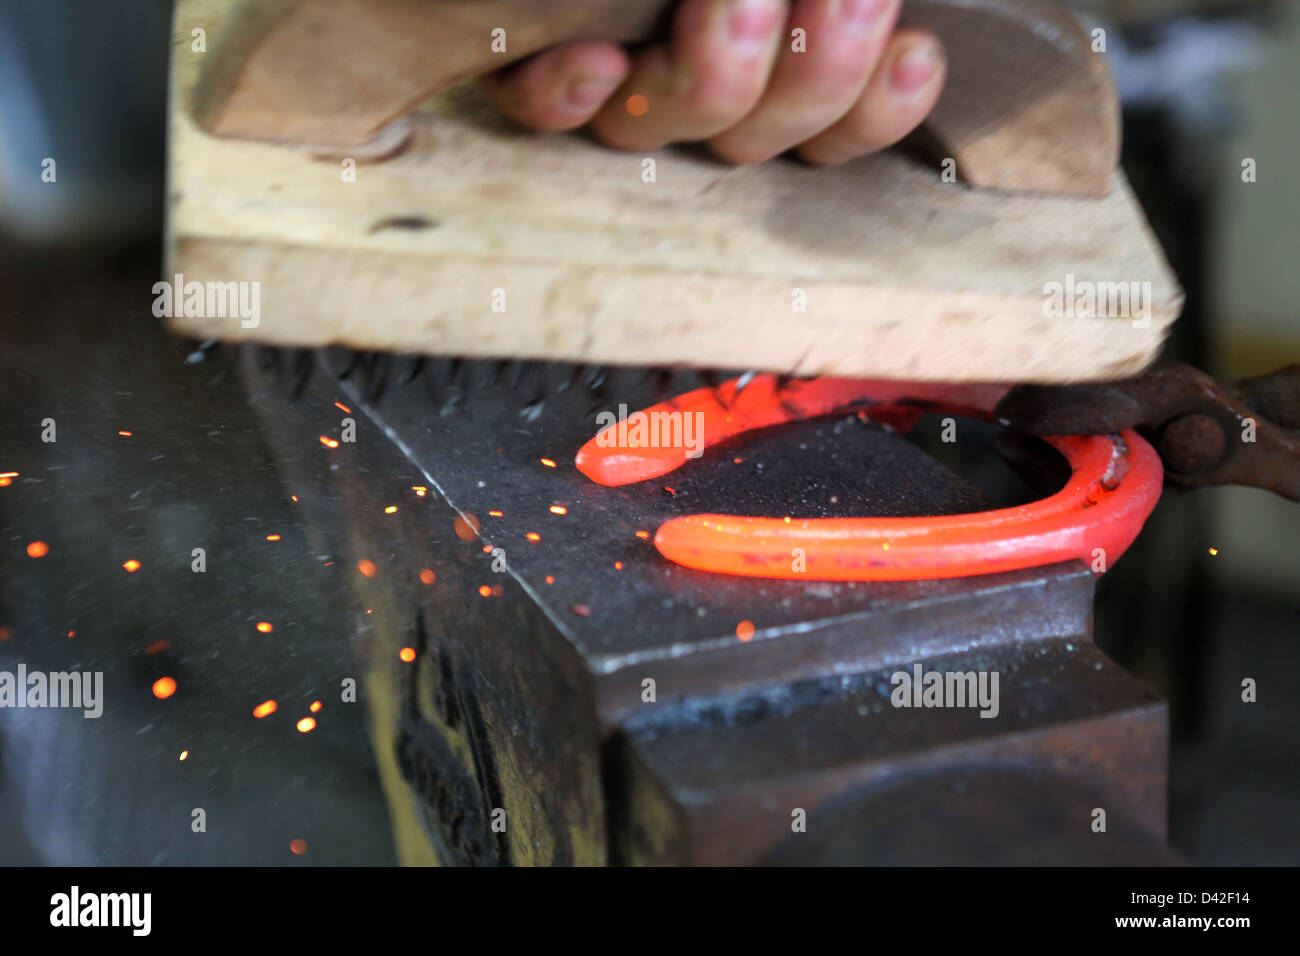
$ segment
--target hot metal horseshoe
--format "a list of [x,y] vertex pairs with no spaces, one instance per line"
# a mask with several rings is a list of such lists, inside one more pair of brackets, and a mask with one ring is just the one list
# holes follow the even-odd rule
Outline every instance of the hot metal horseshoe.
[[[698,570],[762,578],[882,581],[970,576],[1080,559],[1100,574],[1127,549],[1154,508],[1162,489],[1163,469],[1157,453],[1134,431],[1111,435],[1046,437],[1068,461],[1074,474],[1060,492],[1032,504],[972,514],[929,517],[801,519],[702,514],[674,518],[659,527],[654,540],[659,552],[675,563]],[[700,389],[652,407],[640,415],[702,413],[706,448],[750,430],[831,413],[865,409],[872,414],[938,408],[987,419],[1006,387],[830,379],[782,383],[774,375],[759,375],[740,391],[736,379],[713,389]],[[590,479],[606,486],[624,485],[668,474],[687,460],[681,447],[628,447],[618,444],[618,425],[610,425],[583,446],[574,463]]]

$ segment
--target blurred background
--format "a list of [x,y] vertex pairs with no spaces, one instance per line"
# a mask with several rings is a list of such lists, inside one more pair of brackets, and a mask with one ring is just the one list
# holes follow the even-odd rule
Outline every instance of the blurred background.
[[[349,675],[356,609],[341,607],[325,556],[312,554],[237,380],[191,359],[191,345],[168,338],[150,313],[150,287],[161,271],[170,5],[162,0],[4,0],[0,5],[0,468],[0,504],[0,670],[39,654],[41,669],[99,669],[140,689],[139,698],[89,722],[77,714],[0,711],[0,863],[108,864],[191,863],[393,863],[388,821],[362,710],[334,703],[339,680]],[[1079,16],[1107,27],[1108,55],[1125,104],[1124,167],[1189,298],[1165,353],[1225,379],[1263,373],[1300,360],[1296,259],[1300,252],[1300,4],[1223,0],[1079,0]],[[1220,488],[1167,496],[1133,550],[1098,586],[1097,644],[1170,700],[1172,728],[1170,823],[1172,848],[1196,864],[1300,863],[1300,690],[1296,646],[1300,607],[1300,507],[1263,491]],[[185,554],[195,539],[241,557],[238,566],[214,564],[198,591]],[[20,468],[47,417],[58,423],[60,442],[43,450],[40,470]],[[193,675],[161,712],[152,682],[183,667]],[[249,724],[250,702],[276,698],[284,719]],[[294,723],[318,699],[326,699],[316,730],[300,734]],[[139,555],[170,554],[169,562],[129,573],[121,565]],[[288,623],[271,642],[255,625],[274,613]],[[1240,703],[1241,680],[1258,680],[1260,705]],[[206,839],[192,839],[193,808],[206,810]],[[35,539],[52,545],[48,557],[32,562],[24,550]],[[1242,181],[1243,161],[1254,160],[1255,182]]]

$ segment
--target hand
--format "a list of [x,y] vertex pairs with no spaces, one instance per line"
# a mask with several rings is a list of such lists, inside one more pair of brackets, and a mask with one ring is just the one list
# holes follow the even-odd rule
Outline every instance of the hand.
[[616,45],[580,41],[553,47],[484,81],[505,112],[522,123],[541,130],[570,130],[589,124],[599,139],[624,150],[649,151],[674,141],[705,141],[715,154],[734,163],[757,163],[792,149],[813,164],[836,164],[893,145],[921,123],[937,101],[945,78],[945,59],[938,37],[921,30],[895,30],[901,0],[683,0],[675,13],[671,41],[629,53]]

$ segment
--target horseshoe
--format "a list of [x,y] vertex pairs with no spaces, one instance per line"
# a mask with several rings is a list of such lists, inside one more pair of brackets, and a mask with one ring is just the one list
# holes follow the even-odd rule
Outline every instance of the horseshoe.
[[[927,517],[802,519],[703,514],[674,518],[660,526],[653,541],[662,555],[677,564],[702,571],[760,578],[857,581],[911,580],[970,576],[1038,566],[1073,559],[1085,561],[1098,575],[1117,560],[1136,537],[1162,492],[1163,468],[1156,451],[1132,430],[1110,435],[1045,437],[1067,460],[1073,472],[1065,487],[1048,498],[1026,505],[969,514]],[[828,379],[783,384],[775,375],[758,375],[741,388],[739,379],[688,393],[637,414],[701,414],[706,448],[754,429],[844,411],[885,412],[943,410],[988,419],[1006,387]],[[607,487],[629,484],[669,474],[687,461],[683,447],[620,447],[617,423],[602,430],[578,451],[574,464],[590,479]]]

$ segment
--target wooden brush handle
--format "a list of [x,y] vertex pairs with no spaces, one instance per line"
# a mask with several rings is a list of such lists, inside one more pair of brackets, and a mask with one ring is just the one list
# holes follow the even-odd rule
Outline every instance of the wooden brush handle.
[[[204,67],[193,108],[200,125],[215,135],[343,149],[364,144],[381,128],[435,92],[460,81],[495,70],[556,43],[580,39],[633,43],[663,34],[673,0],[257,0],[233,3],[228,20]],[[977,187],[1091,195],[1106,195],[1119,153],[1119,110],[1103,56],[1092,52],[1089,38],[1057,0],[904,0],[901,24],[934,30],[944,42],[949,61],[947,88],[926,126],[945,157],[955,158],[957,175]],[[492,30],[505,29],[507,53],[492,52]]]

